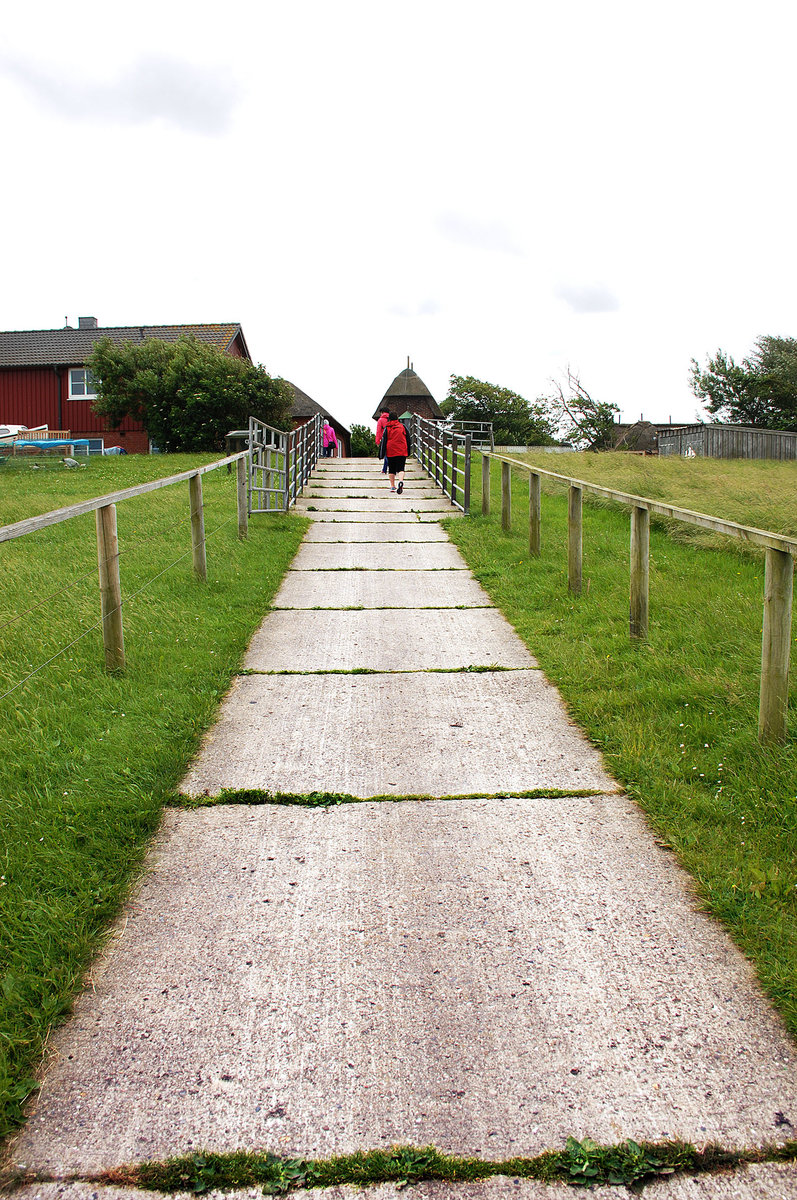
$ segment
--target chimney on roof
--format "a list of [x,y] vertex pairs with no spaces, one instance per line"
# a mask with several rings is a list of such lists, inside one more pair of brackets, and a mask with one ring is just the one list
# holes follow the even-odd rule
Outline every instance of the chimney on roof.
[[91,316],[86,316],[84,317],[79,317],[79,329],[94,329],[98,328],[98,318]]

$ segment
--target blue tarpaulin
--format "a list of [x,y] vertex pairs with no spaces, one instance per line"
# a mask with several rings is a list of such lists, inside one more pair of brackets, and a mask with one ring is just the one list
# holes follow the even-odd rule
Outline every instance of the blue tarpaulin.
[[70,439],[28,439],[16,438],[13,444],[14,447],[50,448],[83,446],[88,447],[90,443],[90,439],[82,439],[78,438]]

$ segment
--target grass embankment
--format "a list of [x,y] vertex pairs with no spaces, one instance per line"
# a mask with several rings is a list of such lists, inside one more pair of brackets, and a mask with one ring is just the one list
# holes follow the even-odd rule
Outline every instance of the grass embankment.
[[[234,475],[223,468],[203,476],[209,581],[203,586],[192,578],[188,483],[176,484],[117,506],[127,666],[123,676],[106,675],[100,629],[79,636],[99,621],[95,520],[93,512],[0,546],[0,725],[3,731],[0,775],[0,1136],[15,1126],[50,1028],[65,1013],[107,925],[118,909],[158,821],[162,805],[178,783],[296,549],[308,523],[299,517],[261,516],[250,521],[248,540],[238,541]],[[0,525],[153,479],[179,473],[218,455],[93,458],[85,470],[4,468],[0,481]]]
[[[755,962],[762,984],[776,1002],[792,1034],[797,1036],[797,693],[794,671],[790,691],[791,733],[787,746],[764,750],[757,741],[763,590],[763,553],[692,529],[652,520],[650,581],[651,615],[648,643],[631,645],[628,631],[629,519],[620,507],[584,504],[584,591],[577,599],[567,590],[567,495],[564,486],[543,484],[541,557],[531,560],[528,551],[528,473],[512,470],[512,531],[505,535],[500,528],[500,467],[492,464],[491,516],[449,522],[449,532],[483,586],[523,637],[550,680],[558,686],[572,715],[604,754],[609,769],[650,816],[655,827],[695,878],[707,907],[724,922],[743,951]],[[797,464],[642,459],[619,454],[566,456],[539,454],[533,460],[542,468],[788,534],[797,533]],[[476,455],[473,478],[474,511],[481,511],[481,457]]]

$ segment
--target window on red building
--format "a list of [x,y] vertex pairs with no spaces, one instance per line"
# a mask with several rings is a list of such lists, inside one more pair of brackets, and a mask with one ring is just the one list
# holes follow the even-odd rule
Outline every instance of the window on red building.
[[69,376],[69,399],[94,399],[98,393],[98,381],[89,370],[83,368],[70,369]]

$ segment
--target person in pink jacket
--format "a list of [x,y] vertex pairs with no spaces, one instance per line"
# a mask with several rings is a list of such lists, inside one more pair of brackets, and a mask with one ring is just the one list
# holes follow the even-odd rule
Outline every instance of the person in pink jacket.
[[332,426],[328,422],[324,422],[322,434],[323,444],[323,457],[332,457],[338,447],[338,439]]

